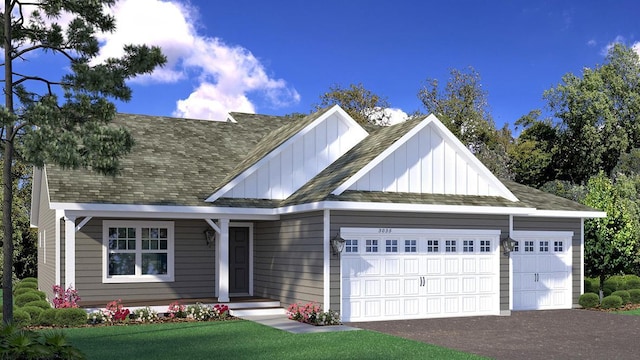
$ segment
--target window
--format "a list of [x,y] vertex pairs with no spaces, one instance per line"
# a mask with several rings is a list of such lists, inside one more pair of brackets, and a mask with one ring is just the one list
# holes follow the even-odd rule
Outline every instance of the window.
[[514,245],[513,252],[519,252],[519,242],[517,241],[515,241]]
[[353,240],[348,239],[345,243],[345,252],[348,253],[357,253],[358,251],[358,241],[357,239],[353,239]]
[[374,252],[378,252],[378,240],[366,240],[366,245],[365,250],[367,253]]
[[542,252],[548,252],[549,250],[549,241],[540,241],[539,246],[539,251]]
[[474,250],[474,241],[472,240],[463,240],[463,252],[473,252]]
[[480,243],[480,252],[491,252],[491,241],[489,240],[481,240]]
[[111,283],[134,282],[158,282],[174,280],[174,256],[173,252],[174,240],[174,227],[173,222],[166,222],[150,221],[146,222],[134,221],[103,221],[103,282]]
[[563,241],[554,241],[554,251],[557,252],[563,252]]
[[457,249],[456,240],[446,240],[445,243],[445,252],[457,252]]
[[439,241],[437,240],[427,240],[427,252],[439,252]]
[[417,251],[416,240],[405,240],[405,252],[412,253],[418,252]]
[[392,252],[398,252],[398,240],[386,240],[386,251],[387,253]]
[[534,241],[525,241],[524,250],[526,252],[533,252],[534,250]]

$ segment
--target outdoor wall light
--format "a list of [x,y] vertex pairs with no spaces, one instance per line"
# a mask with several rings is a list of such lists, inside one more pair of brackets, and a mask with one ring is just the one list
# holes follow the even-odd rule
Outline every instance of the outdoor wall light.
[[215,240],[215,231],[211,229],[206,229],[204,232],[204,233],[206,244],[209,248],[214,242]]
[[510,252],[512,252],[517,244],[518,244],[517,241],[516,241],[509,237],[502,239],[501,243],[503,250],[504,255],[508,256]]
[[339,231],[331,240],[331,245],[333,252],[334,255],[338,255],[343,251],[346,241],[345,239],[341,238]]

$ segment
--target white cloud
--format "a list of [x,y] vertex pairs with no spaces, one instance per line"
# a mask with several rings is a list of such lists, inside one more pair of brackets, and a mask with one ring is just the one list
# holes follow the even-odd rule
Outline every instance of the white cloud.
[[195,25],[199,23],[197,9],[179,1],[143,0],[124,0],[117,3],[111,10],[117,21],[117,29],[113,34],[102,34],[100,60],[122,55],[122,47],[126,44],[144,44],[160,46],[168,61],[164,68],[156,69],[152,74],[139,77],[134,81],[171,84],[180,81],[190,80],[197,82],[191,94],[178,101],[174,115],[192,118],[200,118],[216,120],[225,120],[229,111],[255,112],[255,105],[248,99],[248,94],[258,94],[264,98],[269,105],[277,108],[297,103],[301,100],[298,92],[283,80],[270,77],[262,64],[249,50],[239,46],[228,45],[218,38],[200,35]]
[[594,39],[592,39],[588,41],[587,44],[588,46],[592,47],[597,45],[597,41]]
[[386,108],[385,111],[384,109],[385,113],[389,118],[389,124],[391,125],[406,121],[408,117],[408,114],[402,110],[398,108]]
[[640,56],[640,41],[635,43],[634,43],[631,48]]

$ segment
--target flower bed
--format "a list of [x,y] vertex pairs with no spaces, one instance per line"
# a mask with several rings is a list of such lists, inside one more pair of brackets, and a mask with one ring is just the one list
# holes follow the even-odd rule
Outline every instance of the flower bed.
[[306,304],[295,303],[290,305],[287,310],[288,317],[289,319],[318,326],[331,325],[337,325],[341,324],[339,313],[330,309],[325,312],[317,303],[310,302]]

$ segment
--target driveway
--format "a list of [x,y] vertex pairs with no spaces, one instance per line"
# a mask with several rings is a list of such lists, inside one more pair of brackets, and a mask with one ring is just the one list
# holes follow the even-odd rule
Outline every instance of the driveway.
[[571,310],[522,311],[511,312],[511,316],[496,316],[375,322],[361,323],[349,323],[348,325],[379,332],[499,359],[640,359],[640,316],[620,315],[602,312],[575,309]]

